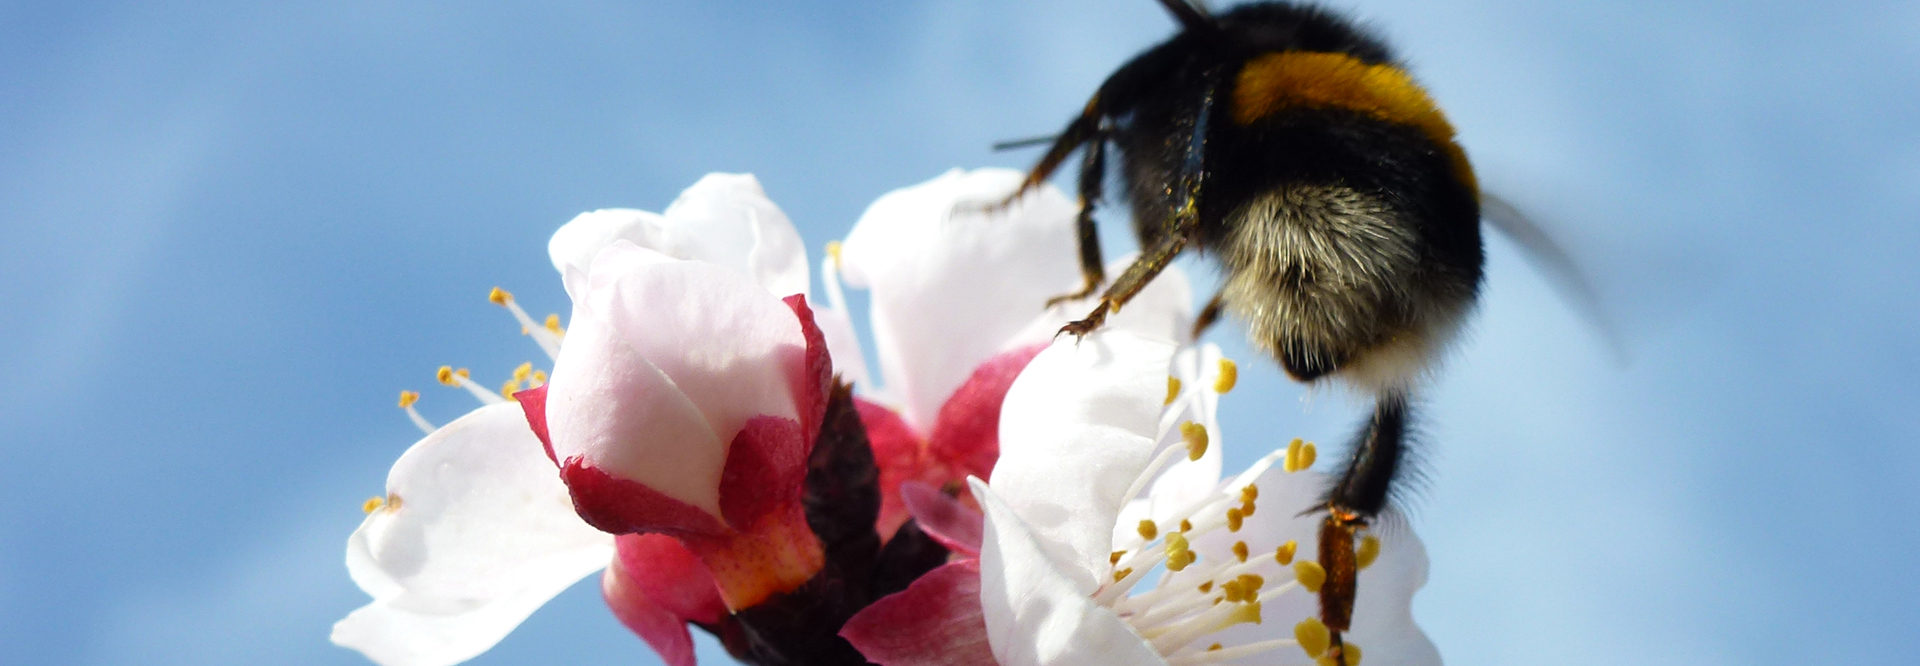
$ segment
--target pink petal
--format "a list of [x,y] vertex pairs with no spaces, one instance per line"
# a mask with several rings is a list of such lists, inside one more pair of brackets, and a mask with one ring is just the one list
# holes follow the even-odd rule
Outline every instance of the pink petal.
[[618,570],[656,605],[683,620],[711,625],[720,623],[727,613],[709,569],[677,539],[662,535],[625,535],[616,538],[618,558],[609,570]]
[[747,422],[733,441],[722,477],[720,502],[723,514],[734,529],[746,529],[756,519],[787,504],[798,505],[802,498],[810,443],[803,433],[802,426],[793,420],[774,417],[758,417]]
[[839,633],[873,663],[883,666],[997,666],[987,639],[987,627],[981,612],[979,564],[977,560],[965,560],[941,566],[920,577],[905,590],[878,600],[852,617]]
[[970,475],[988,479],[1000,454],[998,432],[1002,404],[1010,386],[1032,359],[1049,346],[1046,342],[1006,351],[992,357],[975,369],[969,377],[943,404],[928,443],[929,454],[936,460],[945,463],[956,481]]
[[801,371],[793,376],[794,385],[792,393],[796,400],[802,431],[806,436],[810,447],[812,438],[817,436],[826,407],[834,373],[834,367],[825,336],[818,326],[804,294],[793,294],[782,299],[792,311],[799,322],[805,343],[804,359]]
[[924,440],[897,413],[886,407],[857,398],[855,403],[868,436],[878,472],[881,501],[876,527],[883,539],[889,539],[908,517],[908,512],[901,499],[900,488],[903,483],[913,480],[925,480],[929,473]]
[[967,557],[975,557],[979,554],[983,525],[983,515],[976,509],[924,482],[910,481],[900,487],[900,496],[921,530],[950,550]]
[[561,464],[561,477],[572,495],[574,506],[580,517],[593,527],[612,534],[648,533],[687,534],[720,534],[727,531],[726,526],[703,509],[681,502],[639,482],[615,477],[602,469],[588,465],[582,458],[574,457]]
[[521,407],[530,428],[542,445],[548,459],[558,464],[548,432],[546,412],[547,385],[543,385],[534,388],[516,392],[513,398]]

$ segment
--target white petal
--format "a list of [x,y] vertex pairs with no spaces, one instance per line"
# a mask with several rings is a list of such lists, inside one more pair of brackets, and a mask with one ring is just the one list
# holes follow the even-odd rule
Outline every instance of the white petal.
[[1008,391],[1000,421],[1000,457],[992,476],[993,487],[1060,560],[1059,564],[1090,584],[1109,569],[1113,525],[1125,501],[1125,492],[1147,465],[1156,446],[1158,416],[1163,406],[1173,345],[1121,331],[1102,331],[1078,341],[1065,336],[1035,358]]
[[1001,666],[1166,666],[1166,662],[1112,611],[1093,602],[1089,595],[1093,589],[1055,566],[1040,544],[1040,539],[1005,502],[977,478],[968,480],[985,516],[981,560],[981,606],[994,656]]
[[548,248],[551,262],[562,277],[570,299],[578,303],[584,290],[587,271],[598,252],[616,241],[623,240],[673,256],[684,256],[688,251],[681,238],[666,231],[660,214],[632,209],[603,209],[580,214],[557,230],[550,239]]
[[824,303],[809,302],[815,314],[815,321],[825,340],[836,372],[848,383],[865,391],[871,389],[863,351],[851,320],[838,272],[834,266],[836,259],[828,255],[821,262],[822,279],[826,297]]
[[741,270],[777,297],[808,293],[810,280],[804,245],[787,215],[766,196],[756,178],[750,174],[709,173],[683,192],[663,213],[666,227],[687,240],[694,250],[686,255],[665,252],[676,258],[706,261]]
[[581,578],[605,566],[613,556],[613,538],[586,525],[577,517],[556,469],[528,427],[518,405],[509,403],[480,408],[427,436],[401,456],[390,473],[386,489],[398,502],[373,512],[348,541],[347,564],[353,579],[376,599],[335,625],[333,640],[388,666],[435,666],[460,662],[490,648],[547,600]]
[[964,381],[978,364],[1006,347],[1007,342],[1043,311],[1045,300],[1078,287],[1073,220],[1078,207],[1055,188],[1047,185],[1024,197],[1002,215],[988,217],[981,209],[1013,192],[1024,175],[1002,168],[965,172],[954,170],[928,182],[883,195],[867,209],[846,239],[841,253],[843,274],[849,285],[871,288],[871,326],[887,391],[901,400],[906,421],[923,431],[929,429],[946,397]]
[[1189,422],[1204,425],[1210,443],[1201,458],[1193,461],[1181,455],[1154,479],[1145,495],[1128,503],[1115,525],[1113,549],[1133,550],[1144,542],[1137,529],[1139,520],[1150,519],[1162,525],[1177,521],[1194,507],[1215,496],[1220,484],[1224,438],[1217,419],[1218,394],[1213,388],[1219,374],[1221,354],[1217,346],[1210,343],[1197,347],[1184,347],[1177,352],[1172,364],[1172,375],[1180,380],[1180,394],[1162,411],[1160,425],[1160,447],[1184,446],[1180,425]]

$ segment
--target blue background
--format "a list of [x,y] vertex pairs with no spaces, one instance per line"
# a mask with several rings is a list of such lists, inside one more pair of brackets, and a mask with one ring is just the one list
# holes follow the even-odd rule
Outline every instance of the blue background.
[[[423,412],[443,423],[474,404],[431,380],[439,364],[469,365],[492,383],[538,352],[484,296],[499,284],[540,314],[565,307],[543,247],[553,228],[583,209],[623,206],[658,210],[706,170],[754,171],[816,252],[878,195],[957,166],[1026,166],[1033,153],[990,154],[991,141],[1054,131],[1111,68],[1170,32],[1170,21],[1148,0],[1019,0],[865,3],[617,2],[565,4],[340,0],[326,3],[49,2],[0,4],[0,582],[0,664],[360,664],[363,658],[326,642],[330,623],[366,600],[344,575],[341,548],[393,460],[418,434],[393,404],[398,389],[424,390]],[[1915,389],[1920,188],[1920,6],[1910,2],[1407,2],[1344,3],[1392,37],[1453,119],[1487,183],[1543,217],[1593,274],[1627,339],[1633,362],[1624,368],[1502,239],[1493,241],[1482,312],[1427,400],[1430,481],[1414,515],[1434,563],[1415,613],[1452,664],[1894,664],[1920,654],[1920,577],[1911,565],[1920,542],[1920,392]],[[1337,392],[1304,393],[1246,350],[1231,327],[1215,333],[1248,372],[1224,408],[1231,467],[1294,435],[1338,443],[1362,407]],[[552,602],[478,663],[654,663],[651,653],[609,617],[592,578]]]

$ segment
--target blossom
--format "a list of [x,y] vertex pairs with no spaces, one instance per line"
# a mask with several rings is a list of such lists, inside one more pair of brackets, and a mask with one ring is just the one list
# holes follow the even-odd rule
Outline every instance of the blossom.
[[[983,510],[976,560],[950,564],[899,595],[877,602],[847,625],[854,643],[883,666],[1187,665],[1220,662],[1293,663],[1327,656],[1327,631],[1315,616],[1323,570],[1309,558],[1316,552],[1319,518],[1299,511],[1316,506],[1328,479],[1311,471],[1313,446],[1295,440],[1228,481],[1220,480],[1217,396],[1232,388],[1238,371],[1211,346],[1183,349],[1164,339],[1104,329],[1078,341],[1060,341],[1034,359],[1009,391],[1001,418],[1003,453],[990,483],[972,479],[971,488]],[[1355,545],[1363,567],[1352,630],[1346,634],[1349,664],[1364,650],[1374,663],[1438,664],[1438,654],[1410,617],[1410,596],[1425,582],[1426,558],[1416,535],[1390,518],[1391,527],[1372,533]],[[877,625],[974,627],[919,644],[893,642]],[[943,520],[965,534],[964,520]],[[1160,582],[1142,583],[1155,570]],[[942,514],[937,506],[915,513]]]
[[[833,343],[834,319],[846,317],[841,283],[871,290],[871,330],[884,383],[865,386],[859,404],[879,466],[882,504],[878,528],[888,536],[909,518],[899,489],[905,484],[956,485],[969,475],[989,478],[999,455],[1000,409],[1007,388],[1031,358],[1051,342],[1062,326],[1092,308],[1088,299],[1049,306],[1049,300],[1080,285],[1072,223],[1079,207],[1053,186],[1042,186],[999,211],[987,209],[1018,187],[1025,174],[1009,169],[952,170],[924,183],[891,192],[877,199],[823,262],[822,272],[831,309],[819,318]],[[1191,323],[1191,291],[1183,274],[1172,268],[1138,295],[1109,325],[1171,338],[1184,336]],[[859,358],[857,347],[834,345],[836,361]],[[864,366],[846,370],[850,361],[839,363],[849,378],[865,377]]]
[[[582,577],[606,567],[602,588],[614,613],[675,666],[691,666],[693,653],[685,622],[711,626],[727,612],[711,574],[677,539],[655,535],[616,536],[590,526],[578,513],[553,459],[510,396],[529,386],[544,389],[547,375],[523,363],[499,393],[480,387],[464,369],[441,368],[441,382],[467,388],[484,406],[438,429],[413,409],[419,394],[402,393],[402,407],[428,435],[403,454],[390,473],[385,496],[368,502],[369,516],[348,541],[349,574],[375,600],[336,624],[332,639],[388,666],[435,666],[463,661],[489,649],[538,607]],[[748,276],[764,298],[777,291],[804,295],[808,269],[796,232],[750,176],[714,173],[687,189],[663,214],[609,209],[580,215],[557,231],[549,245],[550,257],[575,299],[587,294],[593,259],[612,245],[623,259],[645,252],[635,243],[647,243],[663,257],[698,260]],[[557,315],[536,323],[506,291],[495,289],[489,299],[507,309],[551,358],[560,354],[563,341],[600,336],[600,330],[576,313],[574,331],[561,328]]]

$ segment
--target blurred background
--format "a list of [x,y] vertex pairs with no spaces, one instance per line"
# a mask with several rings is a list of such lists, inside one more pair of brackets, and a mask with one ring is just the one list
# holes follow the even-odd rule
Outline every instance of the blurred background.
[[[543,250],[550,231],[580,211],[606,207],[659,209],[706,171],[752,171],[799,226],[815,257],[879,194],[959,166],[1027,166],[1034,152],[992,154],[992,141],[1055,132],[1110,70],[1172,29],[1150,0],[965,0],[888,2],[89,2],[0,2],[0,367],[0,627],[0,664],[365,664],[326,640],[331,623],[368,599],[345,576],[342,547],[394,458],[420,435],[393,403],[400,389],[422,389],[427,417],[445,423],[475,403],[432,382],[436,366],[464,364],[492,383],[539,352],[485,296],[498,284],[540,315],[567,305]],[[1433,563],[1415,614],[1451,664],[1901,664],[1920,651],[1920,575],[1911,564],[1920,545],[1920,344],[1920,226],[1920,4],[1850,0],[1831,3],[1340,1],[1391,39],[1449,113],[1486,183],[1538,216],[1587,268],[1619,324],[1632,361],[1624,366],[1504,239],[1492,239],[1481,314],[1427,398],[1428,481],[1413,516]],[[1290,385],[1225,326],[1211,335],[1241,361],[1245,379],[1223,406],[1230,469],[1295,436],[1342,443],[1364,405]],[[658,663],[600,604],[596,576],[561,595],[477,663]],[[1109,257],[1131,243],[1108,215]]]

